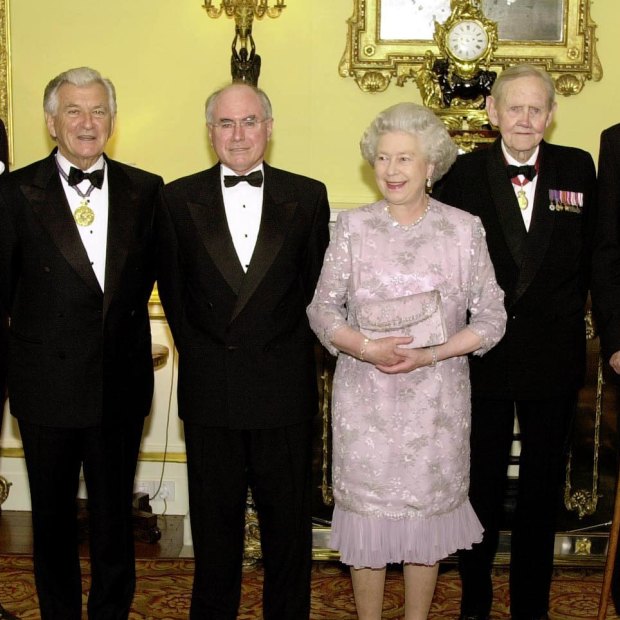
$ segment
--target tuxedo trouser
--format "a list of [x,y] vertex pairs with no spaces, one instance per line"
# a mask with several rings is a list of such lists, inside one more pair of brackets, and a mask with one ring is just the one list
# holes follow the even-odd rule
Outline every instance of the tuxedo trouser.
[[492,564],[498,545],[510,450],[512,445],[515,410],[519,421],[521,448],[516,502],[511,537],[510,581],[510,605],[513,618],[539,617],[547,612],[553,565],[556,517],[565,462],[567,436],[576,405],[576,394],[544,400],[519,401],[477,398],[472,398],[470,501],[484,528],[483,540],[471,549],[459,551],[459,566],[462,582],[461,613],[485,616],[490,612],[493,598],[491,574]]
[[0,314],[0,432],[1,432],[3,421],[4,406],[6,394],[6,380],[8,368],[8,319],[2,314]]
[[42,620],[80,620],[82,616],[82,588],[78,545],[77,498],[80,474],[82,468],[88,496],[89,545],[92,583],[88,598],[88,619],[93,620],[127,620],[135,588],[135,560],[132,521],[132,500],[134,479],[144,418],[119,421],[112,425],[80,429],[48,427],[19,420],[29,481],[32,506],[34,572]]
[[281,428],[254,430],[233,430],[185,423],[190,513],[195,562],[195,572],[190,615],[191,620],[236,620],[240,602],[244,537],[244,522],[248,486],[252,492],[259,522],[264,571],[263,616],[266,620],[304,620],[309,618],[312,532],[311,525],[311,445],[312,425],[309,421]]

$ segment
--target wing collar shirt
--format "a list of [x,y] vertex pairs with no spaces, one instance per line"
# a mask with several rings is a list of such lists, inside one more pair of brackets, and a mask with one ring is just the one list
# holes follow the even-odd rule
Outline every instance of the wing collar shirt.
[[[532,216],[534,200],[538,177],[537,173],[532,181],[528,181],[523,175],[519,175],[517,178],[522,185],[511,183],[516,196],[521,189],[524,191],[527,198],[527,207],[524,209],[520,209],[526,229],[529,231]],[[531,157],[525,162],[520,162],[510,155],[502,141],[501,146],[506,161],[508,165],[513,165],[517,166],[524,165],[535,165],[538,157],[540,146],[536,147],[535,151]]]
[[[93,222],[87,226],[76,225],[93,270],[101,287],[104,291],[108,220],[108,171],[106,166],[103,184],[101,190],[95,187],[87,198],[83,198],[68,182],[64,177],[60,175],[63,188],[73,214],[86,199],[95,216]],[[58,164],[68,177],[72,164],[63,156],[57,152],[56,156]],[[90,180],[84,180],[76,186],[82,194],[86,194],[91,186]],[[83,172],[89,172],[103,168],[105,163],[102,155],[94,165]]]
[[[261,220],[262,210],[264,181],[260,187],[255,187],[246,182],[241,182],[232,187],[224,187],[224,176],[237,174],[224,165],[220,165],[221,173],[221,182],[222,192],[228,225],[235,249],[242,267],[247,272],[257,239]],[[248,175],[256,170],[263,170],[262,164],[247,172]]]

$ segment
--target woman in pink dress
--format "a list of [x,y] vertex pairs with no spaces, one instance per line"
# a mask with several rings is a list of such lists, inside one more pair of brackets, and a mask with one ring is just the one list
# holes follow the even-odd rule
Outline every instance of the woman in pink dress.
[[[468,500],[469,460],[470,394],[467,354],[483,355],[502,338],[506,320],[502,290],[498,287],[479,218],[430,198],[427,190],[448,170],[456,156],[456,148],[441,122],[428,108],[404,102],[379,113],[361,139],[362,156],[373,166],[377,184],[384,200],[339,215],[313,300],[308,308],[309,322],[325,347],[338,358],[333,385],[333,478],[335,503],[330,544],[350,567],[359,620],[380,620],[387,563],[404,563],[406,620],[426,619],[432,599],[440,559],[481,540],[482,528]],[[448,338],[442,345],[418,348],[410,336],[370,337],[361,332],[356,319],[359,308],[369,302],[392,299],[433,290],[440,292]]]

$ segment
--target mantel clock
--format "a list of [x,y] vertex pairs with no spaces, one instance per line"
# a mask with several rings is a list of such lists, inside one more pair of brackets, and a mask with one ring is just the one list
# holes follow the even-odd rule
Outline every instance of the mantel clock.
[[433,109],[451,132],[455,140],[463,150],[469,150],[479,143],[494,140],[496,133],[490,126],[485,109],[485,102],[497,74],[489,68],[498,43],[498,32],[497,23],[486,18],[477,0],[452,0],[450,14],[443,23],[435,22],[434,39],[439,51],[437,58],[430,49],[425,52],[425,61],[414,76],[425,105]]
[[447,20],[442,24],[436,21],[434,39],[440,51],[452,64],[451,70],[464,79],[469,79],[479,72],[482,65],[488,70],[492,56],[498,45],[498,35],[497,24],[485,17],[478,3],[474,0],[453,0],[453,9]]

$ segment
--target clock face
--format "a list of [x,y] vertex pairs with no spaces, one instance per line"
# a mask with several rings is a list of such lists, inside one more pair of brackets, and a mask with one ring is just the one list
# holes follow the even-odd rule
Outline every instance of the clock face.
[[486,52],[489,40],[487,33],[479,22],[471,20],[464,20],[456,24],[448,31],[446,43],[448,49],[454,57],[459,60],[470,61],[474,60],[482,56]]

